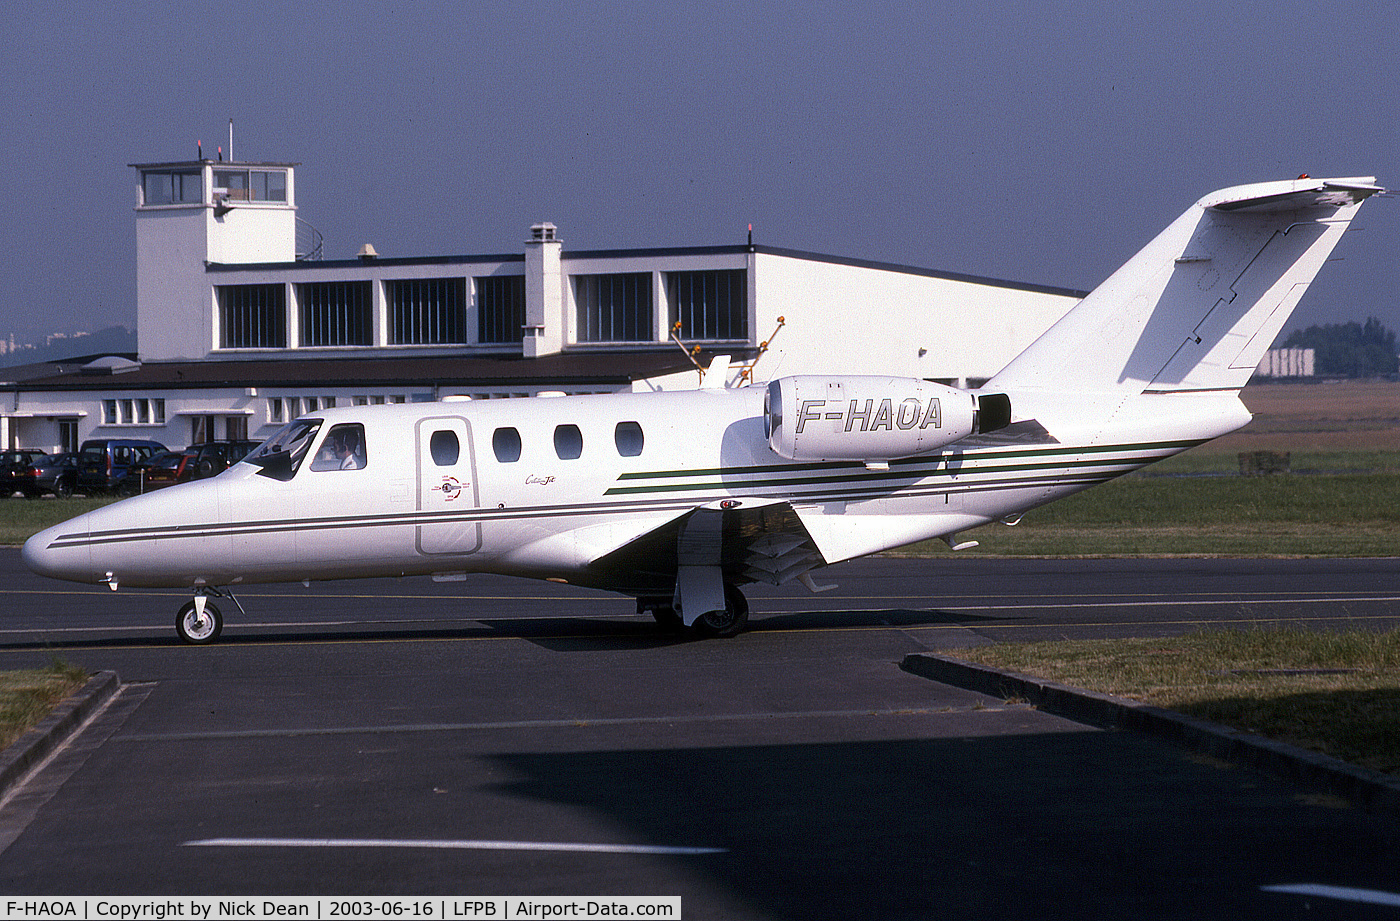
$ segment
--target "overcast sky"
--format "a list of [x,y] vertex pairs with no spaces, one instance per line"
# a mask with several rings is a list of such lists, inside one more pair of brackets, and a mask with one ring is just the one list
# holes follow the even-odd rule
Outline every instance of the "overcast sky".
[[[194,159],[198,139],[211,157],[234,119],[237,159],[297,162],[298,214],[324,233],[327,258],[349,258],[368,241],[384,256],[520,252],[532,222],[553,220],[568,250],[741,243],[750,221],[761,244],[1089,290],[1201,195],[1229,185],[1272,179],[1369,175],[1400,189],[1400,4],[1307,2],[1071,3],[695,4],[498,2],[349,4],[165,3],[41,3],[10,8],[0,69],[0,147],[8,161],[0,174],[0,337],[135,324],[134,172],[128,163]],[[1370,201],[1295,314],[1289,328],[1375,316],[1400,330],[1400,198]]]

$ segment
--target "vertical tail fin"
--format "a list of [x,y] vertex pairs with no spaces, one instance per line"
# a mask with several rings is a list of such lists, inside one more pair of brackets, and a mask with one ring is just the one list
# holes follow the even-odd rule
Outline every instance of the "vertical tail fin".
[[1384,191],[1368,178],[1271,182],[1231,188],[1203,197],[986,384],[987,389],[1159,392],[1242,389],[1362,203],[1368,196]]

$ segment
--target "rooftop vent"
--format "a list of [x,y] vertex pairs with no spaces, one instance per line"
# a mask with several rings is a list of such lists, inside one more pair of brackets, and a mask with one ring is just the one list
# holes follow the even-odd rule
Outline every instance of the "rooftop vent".
[[547,222],[544,222],[531,225],[531,242],[556,242],[557,238],[556,233],[558,228],[553,223]]

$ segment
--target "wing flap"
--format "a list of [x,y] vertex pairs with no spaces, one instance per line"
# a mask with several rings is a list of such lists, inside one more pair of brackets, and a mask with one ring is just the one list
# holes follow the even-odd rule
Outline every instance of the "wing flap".
[[[583,584],[596,584],[637,596],[670,593],[681,563],[697,564],[696,553],[716,555],[726,580],[739,584],[750,582],[782,584],[826,563],[793,507],[786,501],[738,497],[718,503],[693,508],[591,559],[582,577],[570,580]],[[715,540],[697,541],[701,534],[715,536]]]

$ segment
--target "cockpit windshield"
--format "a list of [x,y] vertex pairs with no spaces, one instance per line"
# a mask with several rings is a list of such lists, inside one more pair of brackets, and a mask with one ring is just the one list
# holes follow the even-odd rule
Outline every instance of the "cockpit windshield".
[[296,420],[287,424],[246,457],[245,462],[261,467],[260,474],[283,481],[290,480],[295,474],[322,424],[322,420],[314,418]]

